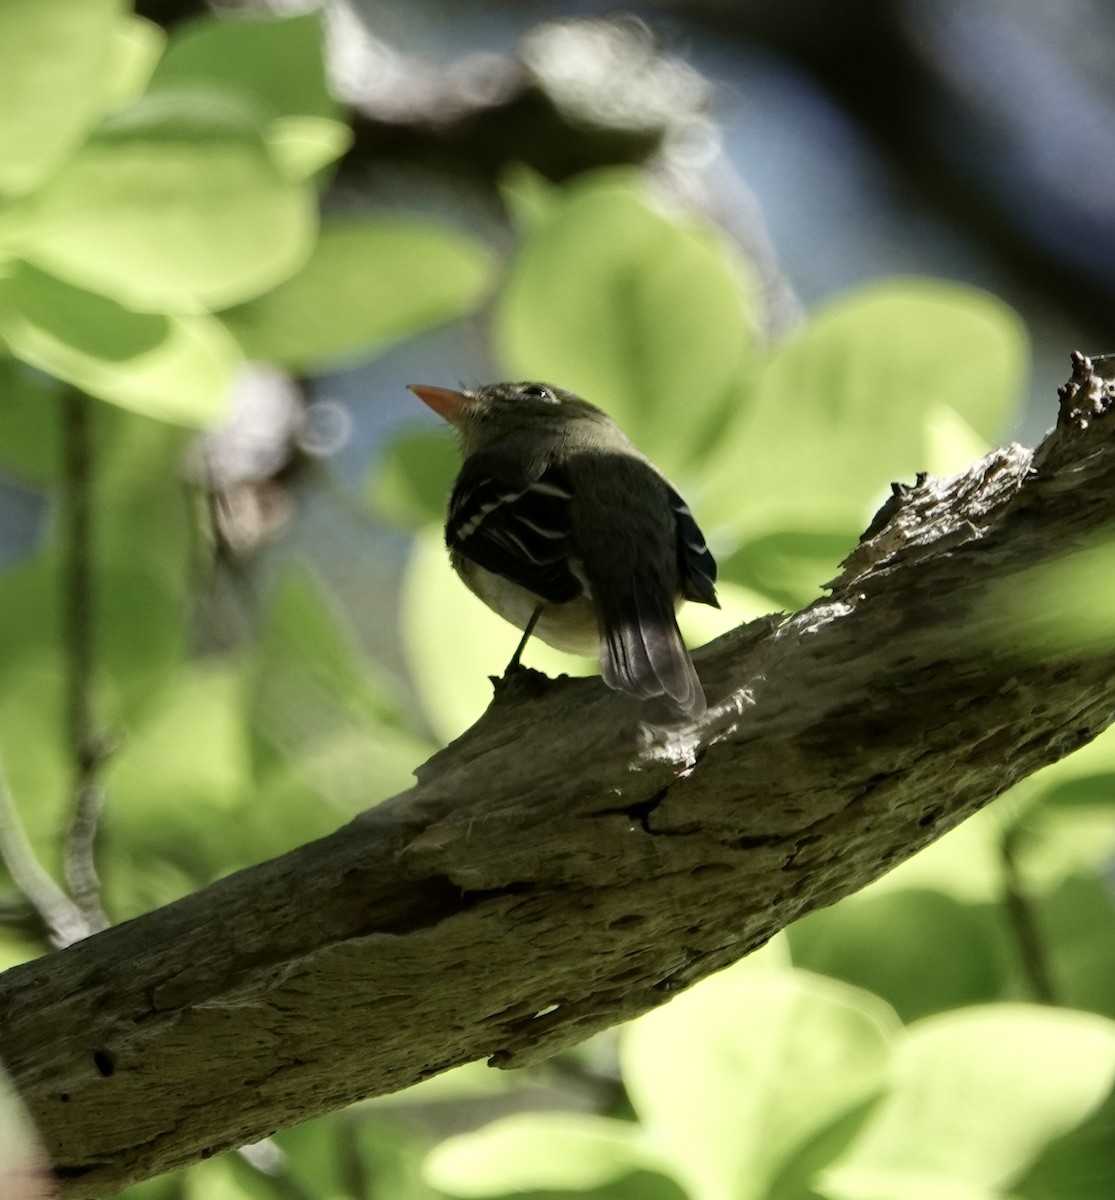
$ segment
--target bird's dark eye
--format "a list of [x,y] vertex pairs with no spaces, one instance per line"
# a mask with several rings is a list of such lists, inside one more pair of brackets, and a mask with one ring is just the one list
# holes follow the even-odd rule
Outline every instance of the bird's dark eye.
[[523,387],[520,391],[521,397],[535,398],[553,402],[556,399],[551,390],[543,385],[535,384],[531,384]]

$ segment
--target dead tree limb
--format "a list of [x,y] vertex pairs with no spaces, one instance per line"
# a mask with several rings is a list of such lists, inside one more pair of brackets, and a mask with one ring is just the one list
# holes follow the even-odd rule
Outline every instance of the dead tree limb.
[[66,1196],[100,1196],[370,1095],[390,1092],[471,1059],[515,1067],[635,1015],[751,950],[800,915],[855,891],[975,811],[1016,781],[1092,739],[1115,717],[1115,646],[1046,654],[1009,654],[1011,581],[1055,553],[1086,542],[1115,520],[1115,393],[1113,364],[1076,357],[1056,429],[1034,454],[1016,446],[994,452],[961,476],[897,488],[824,600],[783,621],[769,617],[721,638],[696,656],[713,708],[697,730],[664,733],[640,724],[636,707],[597,681],[518,677],[470,732],[418,770],[418,785],[326,838],[0,976],[0,1054],[40,1128]]

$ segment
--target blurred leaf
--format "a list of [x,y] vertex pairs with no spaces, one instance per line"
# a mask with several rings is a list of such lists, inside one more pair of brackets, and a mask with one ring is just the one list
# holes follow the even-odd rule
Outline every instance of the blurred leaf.
[[[1070,812],[1074,809],[1091,809],[1106,808],[1115,804],[1115,774],[1109,773],[1083,774],[1077,778],[1069,778],[1062,782],[1051,782],[1045,797],[1045,803],[1052,809],[1058,809]],[[1078,752],[1070,757],[1077,758]]]
[[60,463],[59,421],[58,408],[59,385],[15,360],[0,358],[0,464],[5,472],[22,481],[42,483],[56,478]]
[[802,971],[750,972],[729,968],[626,1027],[620,1048],[627,1091],[654,1145],[670,1160],[673,1173],[696,1200],[759,1200],[802,1145],[849,1110],[864,1103],[887,1083],[891,1040],[899,1027],[891,1009],[869,994]]
[[[562,189],[538,172],[520,163],[513,163],[505,170],[500,181],[500,194],[518,233],[522,235],[533,232],[561,203]],[[630,186],[630,176],[619,173],[620,186]],[[604,177],[602,171],[596,179]]]
[[362,654],[322,590],[306,571],[289,570],[273,592],[257,648],[251,692],[252,721],[257,733],[257,765],[264,774],[289,771],[348,815],[410,786],[414,767],[426,758],[431,748],[401,727],[397,706]]
[[72,773],[65,734],[65,671],[57,636],[61,621],[55,576],[42,564],[41,556],[0,574],[0,609],[5,617],[0,623],[0,756],[11,793],[37,856],[51,869],[57,861],[57,839],[68,801]]
[[778,531],[748,541],[719,563],[721,576],[769,597],[789,610],[794,611],[821,595],[823,585],[838,573],[840,561],[854,548],[855,535],[816,531]]
[[895,1197],[998,1197],[1041,1153],[1048,1144],[1081,1123],[1103,1102],[1115,1077],[1115,1024],[1090,1014],[1017,1005],[998,1005],[959,1011],[918,1022],[898,1046],[895,1084],[844,1156],[819,1178],[820,1190],[833,1200],[891,1200]]
[[486,249],[472,238],[436,224],[381,218],[333,219],[325,225],[309,260],[301,271],[272,292],[222,315],[249,357],[301,368],[342,357],[370,353],[384,344],[469,311],[478,303],[491,277],[492,261]]
[[1026,341],[1018,316],[999,300],[970,288],[926,280],[879,283],[845,296],[817,314],[805,329],[773,357],[709,468],[702,509],[716,522],[754,537],[778,530],[857,535],[892,480],[909,478],[929,464],[925,417],[943,405],[955,409],[981,437],[993,438],[1017,402],[1026,366]]
[[443,519],[452,484],[460,465],[460,455],[451,438],[441,431],[420,430],[397,437],[386,449],[368,477],[366,493],[370,507],[382,518],[404,529],[413,531]]
[[1019,1200],[1110,1200],[1115,1182],[1115,1092],[1109,1094],[1104,1104],[1083,1123],[1050,1145],[1029,1171],[1011,1187],[1011,1195]]
[[424,1180],[422,1162],[429,1147],[430,1137],[400,1122],[368,1118],[367,1111],[359,1110],[360,1119],[350,1122],[348,1127],[356,1157],[363,1170],[363,1179],[374,1182],[357,1200],[364,1200],[373,1187],[378,1195],[395,1200],[438,1200],[437,1195]]
[[[190,518],[178,470],[184,434],[173,428],[89,400],[93,469],[91,519],[94,532],[91,600],[96,658],[93,700],[98,724],[115,738],[124,738],[180,664],[185,647]],[[56,531],[34,558],[0,575],[0,751],[13,792],[37,852],[50,864],[57,855],[57,835],[69,803],[72,769],[67,743],[65,709],[67,689],[63,611],[62,548]]]
[[571,389],[609,412],[641,448],[669,473],[679,472],[694,460],[723,422],[728,392],[744,357],[751,350],[741,266],[712,231],[669,218],[650,204],[636,177],[610,172],[570,184],[545,218],[540,214],[526,229],[494,317],[494,341],[504,375],[513,379],[544,379]]
[[944,404],[932,404],[926,407],[924,418],[924,433],[926,444],[925,471],[938,476],[948,476],[962,472],[985,456],[991,448],[988,438],[982,436],[954,409]]
[[104,817],[104,836],[113,848],[113,869],[106,877],[106,898],[116,919],[125,919],[171,901],[257,859],[250,825],[244,822],[244,810],[256,802],[242,674],[230,663],[202,661],[177,672],[168,691],[148,708],[108,766],[106,781],[113,800]]
[[705,605],[689,603],[683,605],[678,613],[678,622],[686,644],[692,648],[701,646],[751,620],[770,613],[773,607],[768,597],[729,582],[717,582],[717,593],[720,604],[719,610]]
[[440,1191],[460,1197],[482,1197],[541,1191],[592,1191],[636,1170],[657,1170],[661,1164],[635,1124],[586,1114],[552,1112],[548,1113],[526,1113],[494,1121],[478,1131],[446,1139],[431,1151],[425,1162],[425,1180]]
[[995,633],[995,650],[1017,661],[1032,661],[1049,655],[1090,654],[1107,651],[1115,641],[1115,616],[1106,600],[1115,584],[1115,540],[1109,530],[1065,552],[1053,548],[1050,558],[1000,581],[985,599],[986,617]]
[[113,60],[109,73],[109,100],[112,105],[122,104],[132,100],[143,92],[162,53],[166,40],[165,31],[153,22],[137,16],[130,16],[117,26],[113,46]]
[[131,307],[149,311],[193,312],[237,303],[275,285],[303,264],[311,248],[316,222],[310,188],[289,181],[271,158],[257,114],[228,95],[196,91],[155,93],[115,111],[36,197],[23,255],[38,266],[78,286],[102,292]]
[[1115,1018],[1115,902],[1109,885],[1093,876],[1081,875],[1064,879],[1056,889],[1041,897],[1035,909],[1039,932],[1057,997],[1063,1004]]
[[1009,951],[1002,926],[991,910],[961,903],[943,892],[905,888],[879,892],[869,889],[848,897],[833,907],[811,913],[788,928],[794,964],[836,978],[875,993],[890,1004],[905,1022],[948,1009],[1001,998]]
[[291,116],[277,119],[269,128],[266,136],[268,147],[276,163],[290,180],[299,181],[309,178],[322,168],[340,157],[351,146],[352,134],[348,126],[338,121],[317,117]]
[[179,317],[134,312],[101,295],[72,286],[26,264],[17,264],[7,280],[0,281],[0,333],[17,357],[100,398],[157,419],[188,425],[207,425],[224,412],[239,359],[238,350],[218,321],[203,314]]
[[333,117],[341,107],[330,96],[324,68],[322,18],[317,12],[287,17],[268,17],[239,14],[222,18],[205,17],[177,27],[152,80],[152,90],[159,91],[197,83],[218,83],[241,90],[264,102],[275,114]]
[[239,1170],[234,1155],[226,1155],[209,1161],[197,1162],[180,1176],[181,1190],[181,1200],[274,1200],[274,1193],[267,1177]]
[[1017,824],[1013,838],[1014,851],[1019,871],[1028,891],[1042,893],[1052,890],[1064,880],[1076,874],[1101,872],[1115,857],[1115,809],[1108,803],[1091,806],[1058,807],[1039,803],[1026,811]]
[[120,0],[6,0],[0,6],[0,179],[0,192],[19,193],[31,190],[56,169],[81,139],[107,102],[103,85],[112,61],[116,31],[125,6]]
[[[492,698],[492,685],[488,676],[502,674],[516,647],[521,634],[469,592],[450,567],[440,528],[429,527],[417,537],[405,575],[400,610],[401,635],[412,677],[435,735],[442,741],[450,741],[480,717]],[[555,650],[532,638],[524,653],[523,662],[551,675],[591,673],[596,664]]]

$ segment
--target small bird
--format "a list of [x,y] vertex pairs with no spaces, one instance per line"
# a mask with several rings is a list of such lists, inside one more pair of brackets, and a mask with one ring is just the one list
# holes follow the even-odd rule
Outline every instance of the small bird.
[[679,713],[694,720],[707,710],[703,689],[677,626],[675,611],[683,598],[719,608],[715,590],[716,564],[688,507],[671,485],[607,415],[575,394],[543,382],[500,383],[463,391],[412,384],[410,390],[458,430],[463,462],[449,500],[445,537],[455,571],[476,595],[525,634],[507,670],[513,670],[531,633],[560,650],[599,657],[603,681],[642,700],[666,695]]

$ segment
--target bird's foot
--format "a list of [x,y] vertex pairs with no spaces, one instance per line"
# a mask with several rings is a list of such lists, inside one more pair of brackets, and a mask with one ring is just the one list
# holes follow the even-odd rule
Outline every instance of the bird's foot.
[[535,698],[544,694],[552,681],[546,674],[535,669],[523,666],[518,661],[512,661],[501,676],[490,676],[493,687],[493,698],[495,702],[507,702]]

